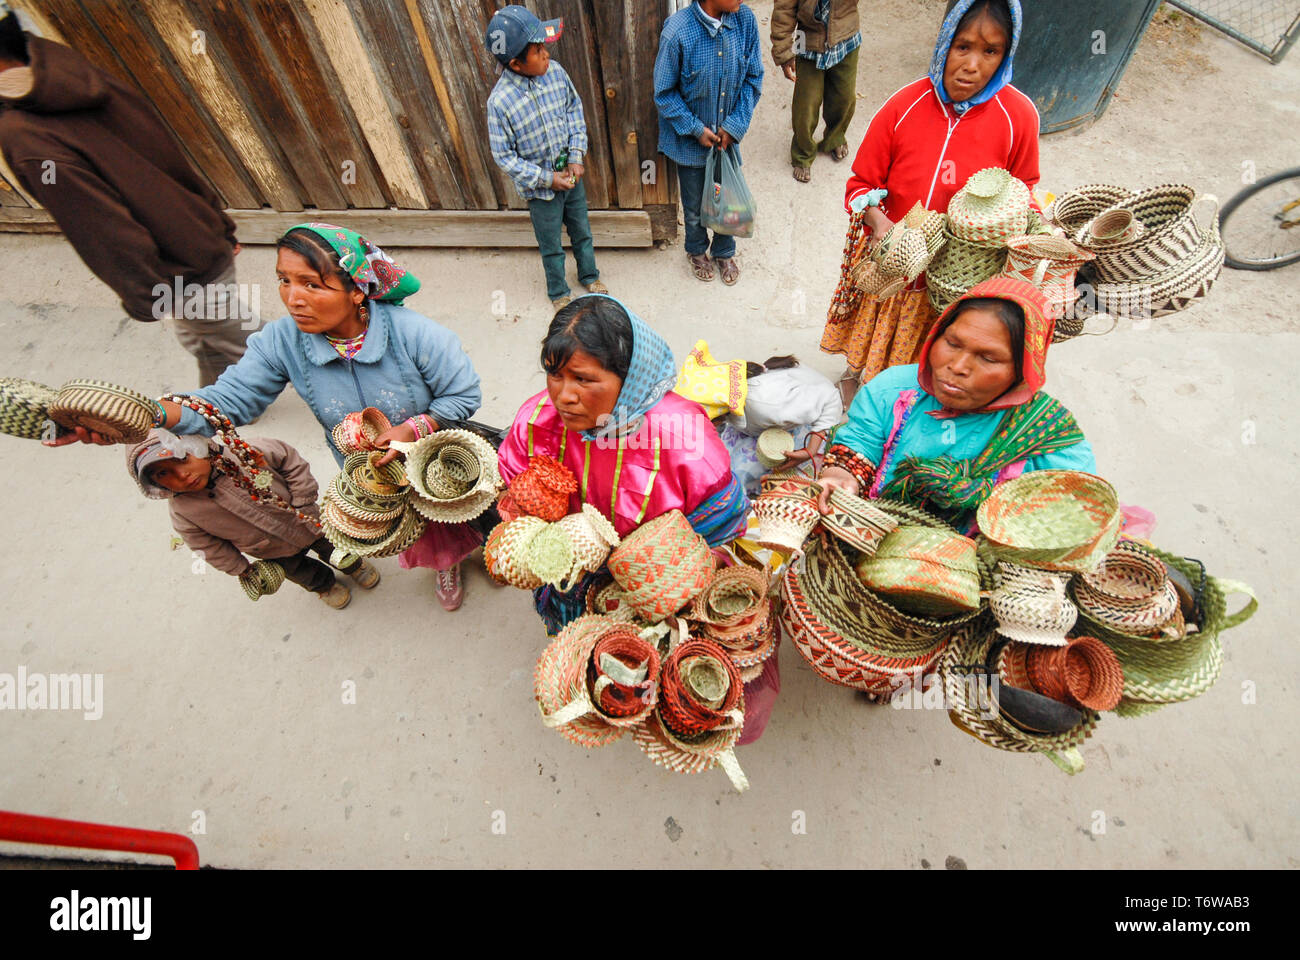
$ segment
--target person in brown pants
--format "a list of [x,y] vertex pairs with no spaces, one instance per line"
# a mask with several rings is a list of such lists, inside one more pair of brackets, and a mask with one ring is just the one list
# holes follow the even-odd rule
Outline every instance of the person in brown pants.
[[[775,0],[771,20],[772,57],[788,79],[795,82],[792,112],[791,164],[793,178],[803,183],[810,181],[810,167],[818,152],[829,153],[837,162],[848,155],[846,132],[855,111],[858,52],[862,41],[859,26],[858,0]],[[826,123],[821,141],[814,139],[820,115]]]

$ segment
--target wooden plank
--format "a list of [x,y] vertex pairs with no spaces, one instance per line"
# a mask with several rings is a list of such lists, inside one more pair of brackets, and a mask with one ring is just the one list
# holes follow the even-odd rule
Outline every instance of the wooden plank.
[[338,180],[348,206],[382,208],[392,206],[392,198],[385,195],[381,176],[322,45],[312,22],[302,9],[279,0],[246,0],[283,70],[283,82],[292,86],[309,123],[316,132],[328,166]]
[[486,125],[486,101],[495,81],[495,60],[485,51],[483,43],[486,15],[460,10],[465,0],[406,0],[412,19],[421,25],[421,46],[456,147],[458,161],[469,183],[475,207],[481,209],[495,208],[504,202],[506,181],[492,160]]
[[88,21],[93,21],[108,42],[121,67],[112,67],[113,72],[134,84],[142,95],[151,101],[194,167],[208,180],[227,206],[258,207],[265,202],[264,197],[240,162],[234,149],[186,84],[166,47],[143,12],[137,9],[132,13],[122,1],[91,3],[84,11]]
[[[279,210],[301,210],[298,188],[293,179],[273,157],[236,93],[224,79],[218,69],[216,57],[192,52],[192,39],[196,26],[182,0],[139,0],[201,102],[210,110],[219,125],[227,134],[241,159],[266,197]],[[214,38],[208,36],[209,49],[219,49]]]
[[377,164],[388,185],[394,201],[399,207],[428,209],[430,203],[411,158],[404,147],[401,130],[391,111],[385,108],[387,100],[368,58],[358,41],[357,28],[343,0],[302,0],[308,9],[333,68],[338,77]]
[[431,204],[450,209],[465,209],[471,205],[455,160],[455,148],[436,101],[433,82],[429,76],[403,0],[351,0],[360,44],[367,53],[384,89],[386,106],[397,119],[407,153],[412,157]]
[[0,154],[0,207],[31,211],[35,205],[20,188],[16,178],[2,154]]
[[589,209],[606,209],[613,206],[614,178],[612,159],[609,151],[604,92],[598,58],[595,50],[596,34],[589,8],[589,0],[530,0],[539,16],[549,18],[564,17],[565,27],[561,39],[554,45],[553,54],[569,73],[583,104],[584,116],[588,131],[588,153],[586,161],[585,183]]
[[676,168],[658,151],[658,114],[654,99],[653,72],[659,37],[668,14],[663,0],[608,0],[623,3],[631,10],[628,48],[632,55],[632,76],[630,87],[634,94],[637,143],[641,165],[652,160],[654,168],[650,181],[642,184],[643,204],[676,203],[678,199]]
[[638,139],[635,90],[628,85],[633,73],[632,64],[629,11],[626,2],[594,2],[593,18],[596,34],[596,46],[600,56],[606,106],[606,121],[610,150],[613,160],[616,199],[620,207],[634,209],[642,206],[641,161],[637,144]]
[[257,20],[240,0],[189,0],[189,10],[198,29],[206,31],[207,54],[222,64],[226,81],[241,100],[273,158],[301,184],[300,200],[304,206],[337,207],[348,205],[341,184],[342,171],[331,167],[323,146],[296,95]]
[[12,9],[22,12],[33,26],[38,34],[44,38],[67,44],[62,33],[47,16],[42,8],[50,5],[46,0],[10,0],[9,5]]
[[[536,239],[527,213],[510,211],[422,211],[401,210],[378,212],[350,210],[316,212],[322,220],[343,223],[386,248],[398,246],[536,248]],[[595,245],[603,247],[649,247],[653,242],[651,219],[645,211],[590,211],[590,221]],[[229,210],[244,243],[271,243],[299,219],[290,214],[265,210]]]

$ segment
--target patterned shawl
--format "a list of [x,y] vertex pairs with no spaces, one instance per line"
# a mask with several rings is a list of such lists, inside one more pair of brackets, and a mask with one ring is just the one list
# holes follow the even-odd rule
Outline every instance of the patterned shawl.
[[633,348],[629,368],[610,418],[601,426],[582,432],[583,438],[590,441],[598,439],[629,436],[640,428],[644,416],[672,390],[677,380],[677,369],[672,352],[667,343],[638,316],[629,310],[621,301],[603,294],[589,294],[585,296],[607,296],[628,315],[632,329]]
[[370,299],[389,302],[397,306],[420,289],[420,280],[398,265],[382,250],[356,232],[340,226],[319,222],[307,222],[293,226],[290,230],[302,229],[311,231],[325,239],[339,256],[339,265]]

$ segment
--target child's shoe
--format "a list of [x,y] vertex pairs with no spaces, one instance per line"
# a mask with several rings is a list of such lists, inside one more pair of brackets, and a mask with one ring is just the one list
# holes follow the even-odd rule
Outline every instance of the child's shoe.
[[350,603],[351,597],[350,592],[346,586],[336,582],[329,590],[318,594],[324,603],[337,610],[343,609]]
[[557,313],[562,309],[571,303],[572,299],[571,295],[565,295],[552,300],[553,311]]
[[348,574],[357,585],[366,590],[372,589],[380,582],[380,574],[377,568],[366,560],[363,560],[355,570]]
[[463,602],[464,592],[461,576],[460,563],[445,570],[435,570],[435,592],[442,606],[448,611],[453,611],[459,608]]
[[598,279],[584,286],[587,292],[595,294],[603,294],[608,295],[609,291],[606,285]]

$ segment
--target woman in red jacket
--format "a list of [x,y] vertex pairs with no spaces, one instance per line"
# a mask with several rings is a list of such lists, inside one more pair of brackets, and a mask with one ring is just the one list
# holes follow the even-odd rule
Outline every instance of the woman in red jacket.
[[840,284],[832,301],[820,348],[846,356],[847,367],[840,386],[847,407],[858,385],[889,366],[911,363],[937,317],[927,298],[923,276],[901,292],[884,300],[865,300],[848,279],[848,268],[919,201],[928,210],[946,212],[949,201],[971,174],[989,166],[1007,169],[1032,189],[1039,179],[1038,114],[1031,100],[1010,84],[1014,54],[1021,31],[1022,18],[1019,0],[959,0],[943,21],[928,75],[898,90],[875,114],[856,156],[846,192],[846,209],[863,223],[860,231],[851,227]]

